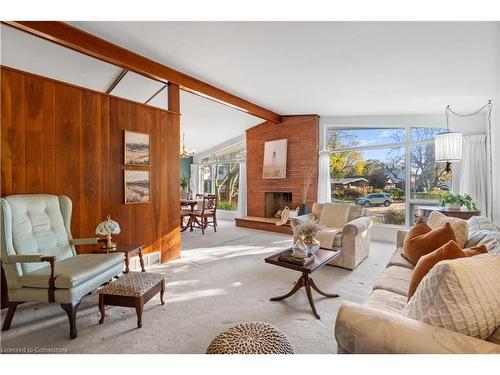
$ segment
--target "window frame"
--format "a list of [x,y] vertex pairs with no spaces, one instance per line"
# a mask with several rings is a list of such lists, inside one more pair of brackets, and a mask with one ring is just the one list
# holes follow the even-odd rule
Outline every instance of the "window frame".
[[[337,152],[362,151],[391,148],[403,147],[405,154],[405,227],[407,228],[413,225],[414,221],[413,212],[416,205],[435,205],[439,203],[439,200],[416,199],[411,197],[411,146],[419,144],[434,144],[434,139],[420,140],[412,140],[412,129],[417,128],[443,128],[443,124],[423,125],[416,124],[396,125],[363,125],[359,124],[341,125],[324,125],[321,134],[320,144],[322,144],[324,149],[330,153]],[[370,145],[364,146],[344,147],[334,151],[327,149],[328,139],[329,132],[333,130],[359,130],[361,129],[381,130],[392,129],[404,129],[405,133],[404,141],[400,142],[394,142],[382,145]],[[403,226],[388,224],[380,224],[374,223],[374,225],[378,225],[386,227],[393,227],[400,228]],[[450,191],[453,191],[453,179],[452,177]]]

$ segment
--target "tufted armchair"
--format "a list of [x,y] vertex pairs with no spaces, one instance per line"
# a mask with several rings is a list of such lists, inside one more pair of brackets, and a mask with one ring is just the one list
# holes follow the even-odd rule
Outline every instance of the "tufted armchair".
[[[312,207],[312,213],[307,215],[302,215],[297,218],[292,220],[292,228],[303,222],[309,220],[313,220],[318,221],[322,228],[316,236],[319,241],[322,248],[342,251],[340,256],[336,258],[329,264],[353,270],[359,264],[369,255],[370,245],[370,229],[372,226],[372,220],[368,217],[363,216],[363,207],[355,205],[336,203],[314,203]],[[298,238],[294,228],[294,243]]]
[[68,197],[42,194],[14,195],[0,198],[1,262],[7,283],[8,299],[8,310],[1,330],[8,330],[18,304],[25,302],[38,302],[59,303],[68,316],[70,327],[70,338],[77,338],[76,314],[81,298],[115,276],[120,275],[123,268],[124,253],[76,255],[75,245],[92,244],[98,243],[96,238],[72,239],[70,225],[72,209],[72,202]]

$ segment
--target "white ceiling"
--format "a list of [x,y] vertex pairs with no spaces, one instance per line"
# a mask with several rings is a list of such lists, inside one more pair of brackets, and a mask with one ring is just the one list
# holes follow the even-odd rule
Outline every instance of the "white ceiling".
[[[498,25],[494,22],[267,22],[70,22],[78,27],[282,114],[298,114],[315,113],[321,116],[442,113],[446,104],[452,104],[455,109],[464,111],[472,109],[498,94]],[[10,66],[104,92],[121,69],[2,25],[1,63]],[[181,125],[186,134],[186,146],[200,152],[237,136],[262,120],[217,103],[183,92],[181,99]],[[111,94],[144,102],[161,87],[160,83],[129,72]],[[148,104],[165,108],[166,94],[164,90]]]
[[493,22],[73,22],[76,26],[158,61],[227,90],[282,114],[357,115],[441,113],[447,103],[464,110],[476,106],[497,93],[498,57],[497,23]]

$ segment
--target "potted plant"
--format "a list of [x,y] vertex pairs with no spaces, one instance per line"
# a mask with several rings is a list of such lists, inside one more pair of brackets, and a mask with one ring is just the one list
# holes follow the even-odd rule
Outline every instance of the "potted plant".
[[462,195],[460,194],[455,194],[448,191],[440,200],[440,205],[449,209],[455,209],[459,210],[463,205],[469,210],[476,210],[477,208],[474,202],[469,194]]
[[188,192],[189,181],[189,177],[187,175],[183,174],[180,177],[180,193],[181,199],[186,199]]

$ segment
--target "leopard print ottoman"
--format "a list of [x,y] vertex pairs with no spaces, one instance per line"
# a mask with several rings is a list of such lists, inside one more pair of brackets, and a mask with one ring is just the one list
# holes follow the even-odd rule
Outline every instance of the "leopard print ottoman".
[[294,354],[294,350],[287,337],[281,332],[270,324],[259,322],[248,322],[239,324],[219,334],[211,343],[207,349],[206,354]]

